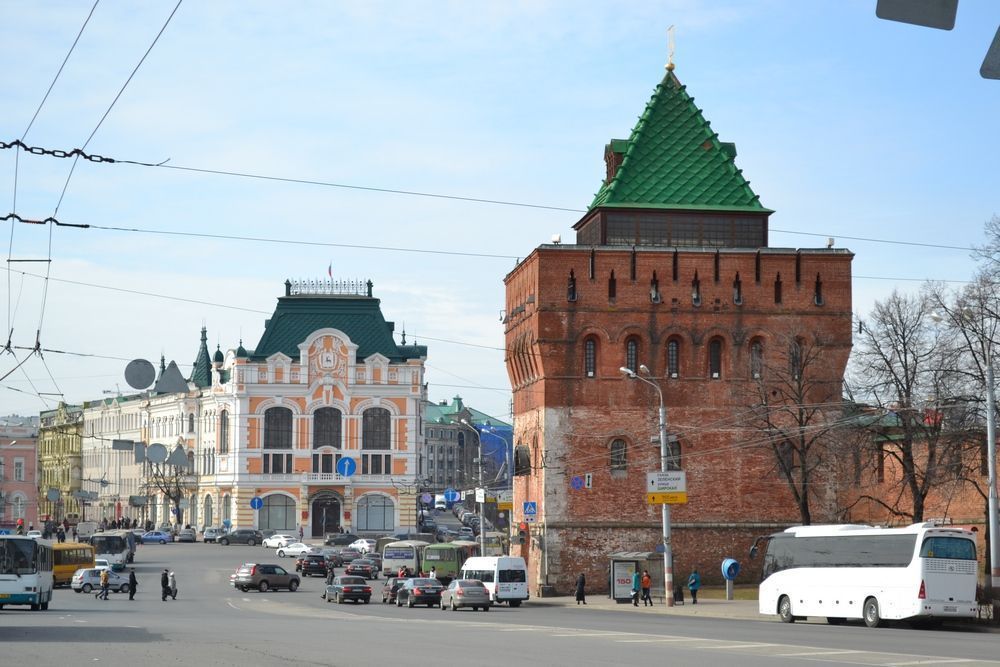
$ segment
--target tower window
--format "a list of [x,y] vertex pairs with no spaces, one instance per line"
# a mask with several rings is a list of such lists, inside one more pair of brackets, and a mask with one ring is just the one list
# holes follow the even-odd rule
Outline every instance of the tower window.
[[652,303],[661,303],[661,296],[657,276],[654,270],[650,284],[650,298]]
[[739,273],[737,273],[734,280],[733,285],[733,301],[734,305],[742,305],[743,301],[742,289],[742,285]]
[[597,348],[596,340],[592,337],[585,339],[584,348],[584,353],[585,377],[592,378],[596,376]]
[[610,454],[610,466],[612,473],[619,472],[623,472],[627,471],[627,446],[625,441],[621,439],[616,439],[611,443]]
[[567,286],[567,300],[574,303],[577,299],[577,291],[575,275],[572,269],[569,275]]
[[815,281],[814,290],[814,304],[818,306],[823,305],[824,301],[822,291],[822,283],[821,278],[819,273],[817,273]]
[[611,301],[615,300],[616,296],[616,282],[615,273],[612,269],[608,282],[608,297]]
[[779,271],[776,276],[774,284],[774,302],[779,305],[782,301],[782,286],[781,275]]
[[667,344],[667,368],[669,377],[676,379],[679,375],[679,352],[680,344],[677,339],[670,339]]
[[626,367],[634,372],[638,370],[638,341],[634,338],[629,338],[626,343]]
[[709,355],[710,377],[713,379],[721,379],[722,342],[718,338],[711,340],[709,347]]
[[699,306],[701,302],[700,283],[697,270],[695,271],[694,278],[692,282],[692,302],[694,306]]
[[750,371],[752,379],[759,379],[762,377],[763,367],[763,343],[759,340],[755,340],[751,342],[750,353]]

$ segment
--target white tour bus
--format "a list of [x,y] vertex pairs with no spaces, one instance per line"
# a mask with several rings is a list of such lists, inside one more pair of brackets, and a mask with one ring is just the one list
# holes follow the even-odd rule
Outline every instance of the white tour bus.
[[878,627],[886,620],[907,619],[914,623],[976,617],[977,553],[974,533],[964,529],[945,527],[932,523],[923,523],[901,528],[879,528],[862,525],[824,525],[792,527],[783,532],[758,539],[751,551],[751,559],[755,556],[762,540],[766,540],[759,594],[760,614],[777,614],[786,624],[808,617],[826,617],[829,624],[841,624],[847,619],[863,619],[869,627]]
[[481,580],[489,592],[493,603],[507,602],[512,607],[519,607],[521,602],[529,599],[526,564],[524,558],[507,556],[481,556],[468,558],[461,567],[461,578]]
[[51,541],[36,539],[25,536],[0,535],[0,610],[6,605],[29,605],[32,610],[47,610],[53,594],[53,553]]

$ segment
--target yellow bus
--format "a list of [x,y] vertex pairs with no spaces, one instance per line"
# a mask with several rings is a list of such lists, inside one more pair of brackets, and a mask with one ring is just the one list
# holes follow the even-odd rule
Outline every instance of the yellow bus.
[[54,585],[69,585],[76,570],[82,568],[93,568],[95,564],[94,547],[88,544],[69,542],[62,543],[52,542],[53,558],[53,575]]

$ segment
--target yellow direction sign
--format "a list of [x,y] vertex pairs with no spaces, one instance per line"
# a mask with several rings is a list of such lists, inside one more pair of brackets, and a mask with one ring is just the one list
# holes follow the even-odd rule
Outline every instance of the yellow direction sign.
[[512,511],[513,507],[513,502],[501,502],[503,501],[497,503],[498,507],[497,506],[498,511]]
[[687,492],[651,492],[646,494],[646,498],[647,504],[653,505],[658,504],[683,504],[687,503]]

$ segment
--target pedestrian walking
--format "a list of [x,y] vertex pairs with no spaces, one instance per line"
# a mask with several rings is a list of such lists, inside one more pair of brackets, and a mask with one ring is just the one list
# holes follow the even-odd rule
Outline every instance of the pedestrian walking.
[[301,542],[304,538],[304,530],[302,526],[300,526],[299,529],[299,541]]
[[435,579],[435,581],[438,577],[437,578],[436,567],[432,566],[429,573],[429,578]]
[[578,605],[582,604],[586,605],[585,593],[586,581],[585,574],[581,572],[576,581],[575,598]]
[[100,583],[101,591],[94,596],[104,600],[108,600],[108,595],[110,584],[110,578],[107,568],[100,570]]
[[688,585],[692,598],[692,604],[697,604],[697,593],[701,586],[701,578],[696,567],[692,571],[688,579]]
[[131,567],[129,577],[129,600],[132,601],[133,600],[137,590],[137,580],[134,568]]
[[170,590],[170,594],[173,600],[176,600],[178,591],[176,579],[174,571],[170,571],[168,575],[168,585]]
[[651,577],[648,572],[648,570],[644,570],[640,582],[641,586],[643,606],[653,606],[653,602],[650,595],[651,589]]
[[640,595],[640,585],[641,579],[638,570],[633,572],[632,581],[632,601],[634,606],[638,607],[638,603]]
[[161,575],[161,597],[162,601],[166,601],[167,597],[170,593],[169,573],[169,569],[164,569]]

